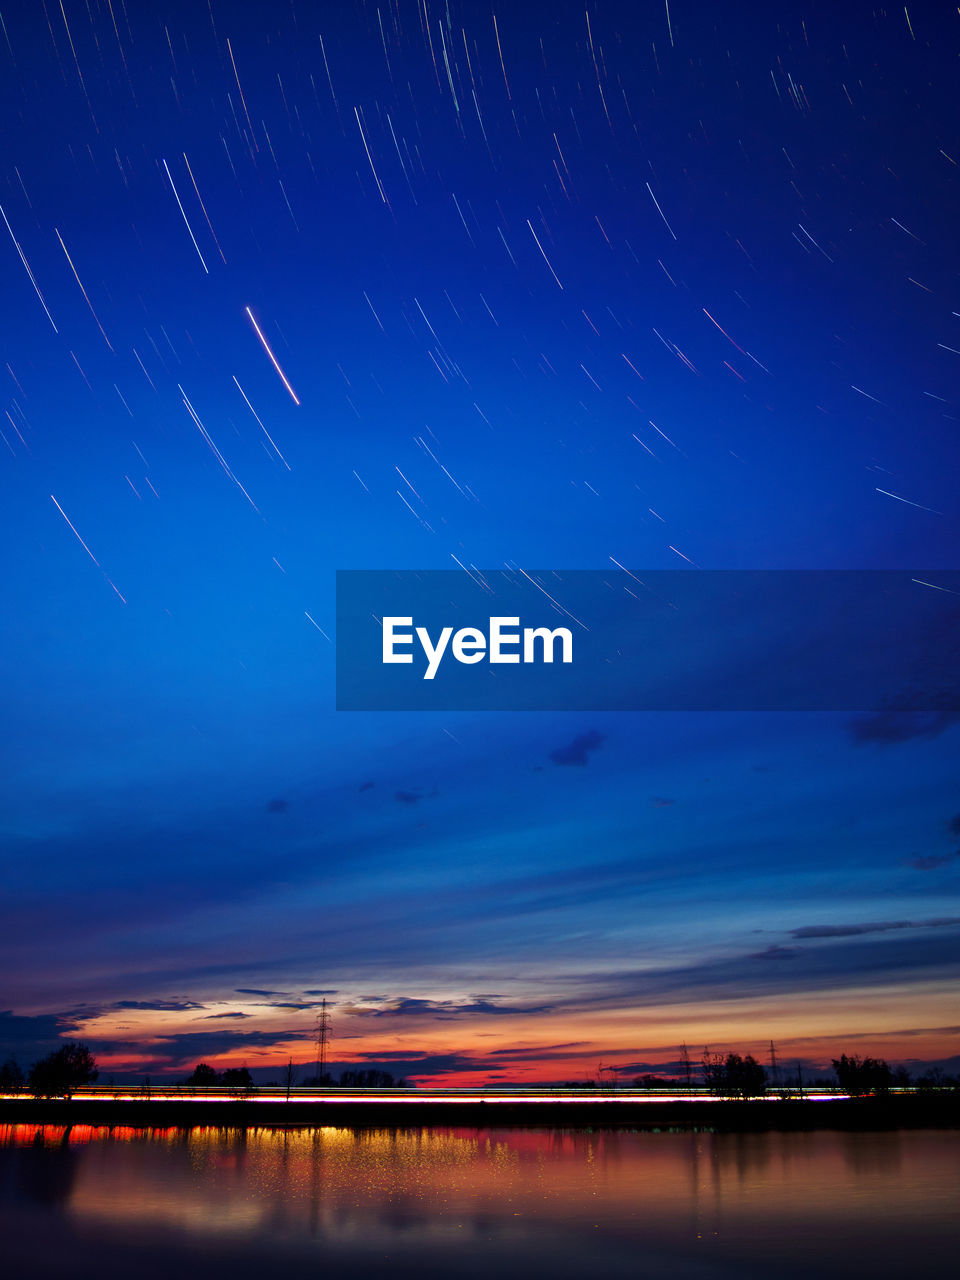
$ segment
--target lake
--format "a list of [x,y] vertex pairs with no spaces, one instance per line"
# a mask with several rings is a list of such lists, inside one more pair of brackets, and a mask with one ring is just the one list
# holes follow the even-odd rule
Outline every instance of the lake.
[[749,1133],[441,1129],[357,1131],[341,1128],[282,1130],[150,1130],[0,1125],[0,1236],[8,1275],[124,1278],[303,1276],[534,1277],[665,1277],[669,1280],[769,1276],[775,1280],[938,1276],[953,1270],[960,1245],[960,1131]]

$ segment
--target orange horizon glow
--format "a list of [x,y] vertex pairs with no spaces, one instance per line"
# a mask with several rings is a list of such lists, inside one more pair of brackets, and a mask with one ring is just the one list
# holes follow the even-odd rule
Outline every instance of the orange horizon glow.
[[[633,1076],[665,1070],[667,1077],[679,1078],[678,1069],[667,1070],[663,1064],[677,1061],[685,1041],[696,1079],[702,1051],[748,1053],[768,1065],[771,1039],[785,1071],[801,1059],[804,1071],[829,1075],[831,1059],[846,1053],[883,1058],[893,1063],[949,1059],[960,1051],[948,998],[937,984],[894,983],[863,990],[684,1004],[650,1009],[589,1009],[574,1015],[564,1011],[505,1016],[500,1013],[453,1021],[428,1015],[376,1018],[331,1009],[337,1022],[327,1055],[326,1070],[377,1068],[411,1079],[424,1088],[599,1080],[630,1080]],[[112,1072],[136,1072],[166,1078],[188,1075],[200,1060],[219,1071],[244,1066],[276,1073],[278,1081],[292,1059],[300,1077],[315,1072],[314,1010],[293,1014],[232,1000],[211,1002],[197,1010],[122,1010],[79,1019],[66,1039],[88,1042],[104,1078]],[[277,1035],[273,1043],[245,1045],[184,1057],[178,1037],[194,1034],[224,1002],[244,1016],[232,1029]],[[450,1054],[464,1061],[460,1069],[416,1071],[412,1061]],[[115,1042],[107,1052],[96,1052],[98,1040]],[[344,999],[341,1007],[357,1008]],[[290,1024],[299,1021],[295,1036]]]

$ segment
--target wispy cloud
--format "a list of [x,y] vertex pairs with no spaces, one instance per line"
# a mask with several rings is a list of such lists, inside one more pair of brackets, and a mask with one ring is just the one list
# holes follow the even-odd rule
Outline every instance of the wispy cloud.
[[960,711],[918,711],[912,712],[891,710],[875,712],[851,719],[849,726],[853,741],[858,744],[873,743],[884,745],[893,745],[916,739],[935,738],[960,721]]
[[415,997],[396,997],[382,1003],[347,1004],[340,1007],[342,1013],[354,1016],[372,1018],[422,1017],[427,1016],[441,1020],[484,1015],[512,1016],[545,1013],[553,1007],[548,1004],[522,1007],[498,1004],[489,1000],[477,999],[465,1001],[440,1001]]
[[550,759],[554,764],[562,766],[584,766],[588,764],[590,755],[601,747],[605,740],[605,735],[597,730],[591,730],[578,735],[565,745],[557,748],[550,752]]
[[832,938],[849,937],[897,930],[952,927],[960,924],[960,917],[940,917],[917,921],[884,921],[847,924],[806,926],[791,930],[791,936],[797,939]]

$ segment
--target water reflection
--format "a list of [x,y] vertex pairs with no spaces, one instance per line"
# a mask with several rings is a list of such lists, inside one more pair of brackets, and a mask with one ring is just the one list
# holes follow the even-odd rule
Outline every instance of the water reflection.
[[202,1262],[207,1280],[238,1279],[282,1267],[287,1275],[315,1274],[320,1265],[370,1275],[498,1275],[498,1280],[544,1273],[563,1278],[602,1268],[607,1277],[671,1276],[671,1280],[752,1273],[775,1263],[779,1279],[871,1272],[874,1280],[915,1273],[915,1253],[922,1240],[925,1269],[946,1268],[960,1243],[951,1193],[960,1172],[960,1135],[947,1132],[742,1134],[430,1130],[358,1132],[334,1128],[286,1131],[150,1130],[0,1126],[0,1227],[17,1275],[162,1275]]

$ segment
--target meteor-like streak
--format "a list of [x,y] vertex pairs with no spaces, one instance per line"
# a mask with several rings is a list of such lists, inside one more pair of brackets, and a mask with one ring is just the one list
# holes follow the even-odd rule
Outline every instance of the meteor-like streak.
[[675,242],[677,237],[669,223],[662,209],[653,192],[648,181],[646,187],[663,221]]
[[72,532],[95,565],[103,574],[105,579],[122,603],[127,604],[126,599],[107,575],[87,544],[83,539],[53,494],[50,494],[51,499]]
[[234,474],[194,409],[182,387],[178,383],[178,389],[182,397],[183,403],[194,423],[197,427],[208,446],[229,479],[235,484],[258,515],[261,513],[244,487]]
[[51,494],[51,499],[75,536],[93,562],[98,568],[102,567],[69,518],[66,514],[54,495]]
[[61,235],[58,229],[54,228],[56,234],[82,294],[109,349],[114,350],[93,307],[88,295],[82,283]]
[[895,499],[900,502],[931,513],[939,515],[944,514],[934,509],[928,507],[881,488],[876,488],[875,491],[881,494]]
[[12,240],[44,310],[55,332],[60,333],[49,310],[21,247],[15,236],[5,212],[0,205],[0,211]]
[[261,343],[270,360],[295,404],[299,406],[300,401],[279,364],[249,306],[246,306],[245,311],[254,328]]
[[168,164],[164,158],[162,162],[172,189],[192,242],[206,274],[209,274],[209,270],[200,250],[184,209],[175,185]]
[[254,409],[242,387],[234,375],[232,375],[233,380],[245,402],[258,423],[267,439],[282,462],[289,472],[291,469],[289,465]]
[[328,642],[332,643],[328,634],[319,625],[309,612],[304,611],[305,616],[318,631]]
[[250,132],[250,141],[255,150],[258,150],[252,124],[240,81],[230,39],[228,37],[227,45],[240,97],[241,102],[248,124]]
[[529,574],[517,564],[516,568],[530,583],[550,600],[553,605],[564,614],[569,617],[583,629],[588,631],[591,629],[568,610]]
[[357,120],[358,126],[365,150],[379,193],[384,204],[389,207],[389,203],[385,194],[384,189],[377,173],[371,153],[364,132],[358,108],[355,107],[355,115]]
[[563,286],[553,268],[529,219],[527,219],[527,224],[540,251],[555,281],[560,289],[563,290]]
[[205,206],[201,196],[188,159],[186,153],[182,154],[193,186],[209,229],[219,252],[222,260],[226,266],[226,260],[214,230]]

